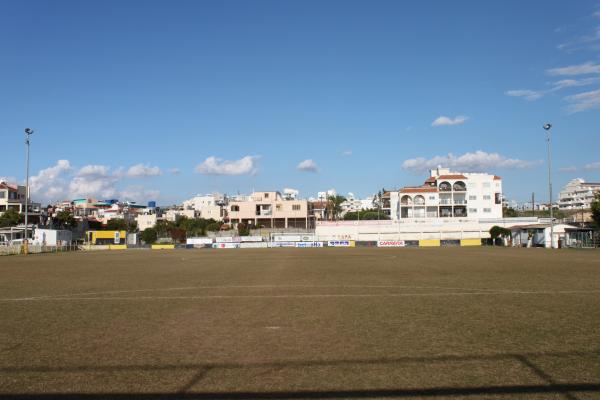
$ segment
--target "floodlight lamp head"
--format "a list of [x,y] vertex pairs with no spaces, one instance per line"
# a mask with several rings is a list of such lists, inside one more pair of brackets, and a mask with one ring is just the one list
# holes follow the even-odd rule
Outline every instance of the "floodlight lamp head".
[[25,131],[25,133],[29,135],[34,133],[34,130],[29,128],[26,128]]
[[543,128],[548,131],[549,130],[552,128],[552,125],[548,123],[547,123],[543,125]]

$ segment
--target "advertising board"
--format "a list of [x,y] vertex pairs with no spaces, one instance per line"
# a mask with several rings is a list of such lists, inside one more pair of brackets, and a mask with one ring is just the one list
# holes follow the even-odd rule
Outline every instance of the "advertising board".
[[239,244],[240,249],[241,248],[267,248],[268,246],[268,242],[243,242]]
[[268,247],[296,247],[296,243],[298,242],[282,241],[275,241],[273,242],[268,242]]
[[315,241],[315,235],[309,234],[299,234],[297,235],[274,235],[273,237],[273,241],[280,242],[310,242]]
[[405,241],[403,240],[381,240],[377,242],[377,246],[380,247],[405,247],[406,245]]
[[296,247],[299,248],[310,248],[323,247],[323,242],[296,242]]
[[191,245],[201,245],[210,244],[214,243],[212,238],[204,237],[193,237],[191,238],[187,238],[186,240],[186,244]]
[[331,240],[327,242],[327,246],[330,247],[355,247],[355,241],[351,240]]
[[218,249],[230,249],[239,248],[241,244],[237,243],[230,243],[226,242],[224,243],[216,243],[212,244],[212,247]]
[[241,242],[262,242],[262,236],[241,236],[240,238]]
[[215,240],[216,243],[239,243],[240,241],[240,237],[216,237]]

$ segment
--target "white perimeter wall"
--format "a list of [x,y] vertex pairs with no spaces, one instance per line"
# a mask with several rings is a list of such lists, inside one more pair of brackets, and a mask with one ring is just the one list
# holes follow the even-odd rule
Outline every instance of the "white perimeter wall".
[[317,222],[316,233],[318,240],[348,240],[367,241],[386,240],[465,239],[490,238],[489,229],[495,225],[507,228],[517,225],[537,223],[538,218],[510,218],[488,219],[465,219],[449,218],[447,219],[432,219],[415,220],[417,219],[394,221],[345,221],[331,222],[321,221]]

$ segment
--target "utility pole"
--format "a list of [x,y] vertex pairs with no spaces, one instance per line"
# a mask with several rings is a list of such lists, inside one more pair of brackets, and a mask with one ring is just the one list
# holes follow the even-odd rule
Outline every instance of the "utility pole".
[[532,192],[532,216],[535,217],[535,194],[536,193]]
[[29,196],[29,163],[30,145],[30,141],[29,136],[35,132],[31,129],[26,127],[25,132],[26,156],[26,185],[25,208],[25,225],[24,248],[24,254],[28,254],[28,218]]
[[553,206],[552,201],[552,192],[551,169],[551,135],[550,130],[553,126],[549,123],[547,123],[542,127],[546,130],[547,142],[547,146],[548,168],[548,177],[549,199],[550,212],[551,226],[551,235],[550,240],[551,248],[553,248],[554,234]]

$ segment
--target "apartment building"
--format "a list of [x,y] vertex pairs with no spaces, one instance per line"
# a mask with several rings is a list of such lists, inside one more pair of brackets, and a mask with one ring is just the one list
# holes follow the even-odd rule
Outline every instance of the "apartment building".
[[226,220],[233,224],[242,223],[256,227],[273,228],[309,228],[313,226],[314,218],[312,208],[307,200],[287,200],[278,191],[268,191],[266,192],[255,192],[246,200],[242,200],[230,199],[227,209],[227,215]]
[[[14,210],[20,213],[25,213],[26,193],[26,187],[22,185],[10,184],[6,182],[0,181],[0,215],[10,209]],[[29,215],[33,218],[32,221],[35,221],[40,215],[41,211],[41,207],[40,203],[32,203],[29,198],[28,207]]]
[[502,181],[500,177],[484,173],[464,173],[452,172],[446,168],[439,167],[430,171],[430,175],[423,185],[414,187],[404,187],[399,190],[397,196],[390,196],[391,216],[393,220],[416,218],[477,218],[481,219],[502,217]]
[[559,209],[589,209],[595,198],[595,195],[600,192],[600,183],[591,183],[585,182],[585,179],[577,178],[570,181],[559,194],[558,203]]
[[190,199],[183,202],[183,208],[186,210],[194,210],[195,214],[198,218],[211,219],[211,218],[217,221],[222,221],[225,213],[226,197],[219,194],[210,194],[208,195],[198,195]]

